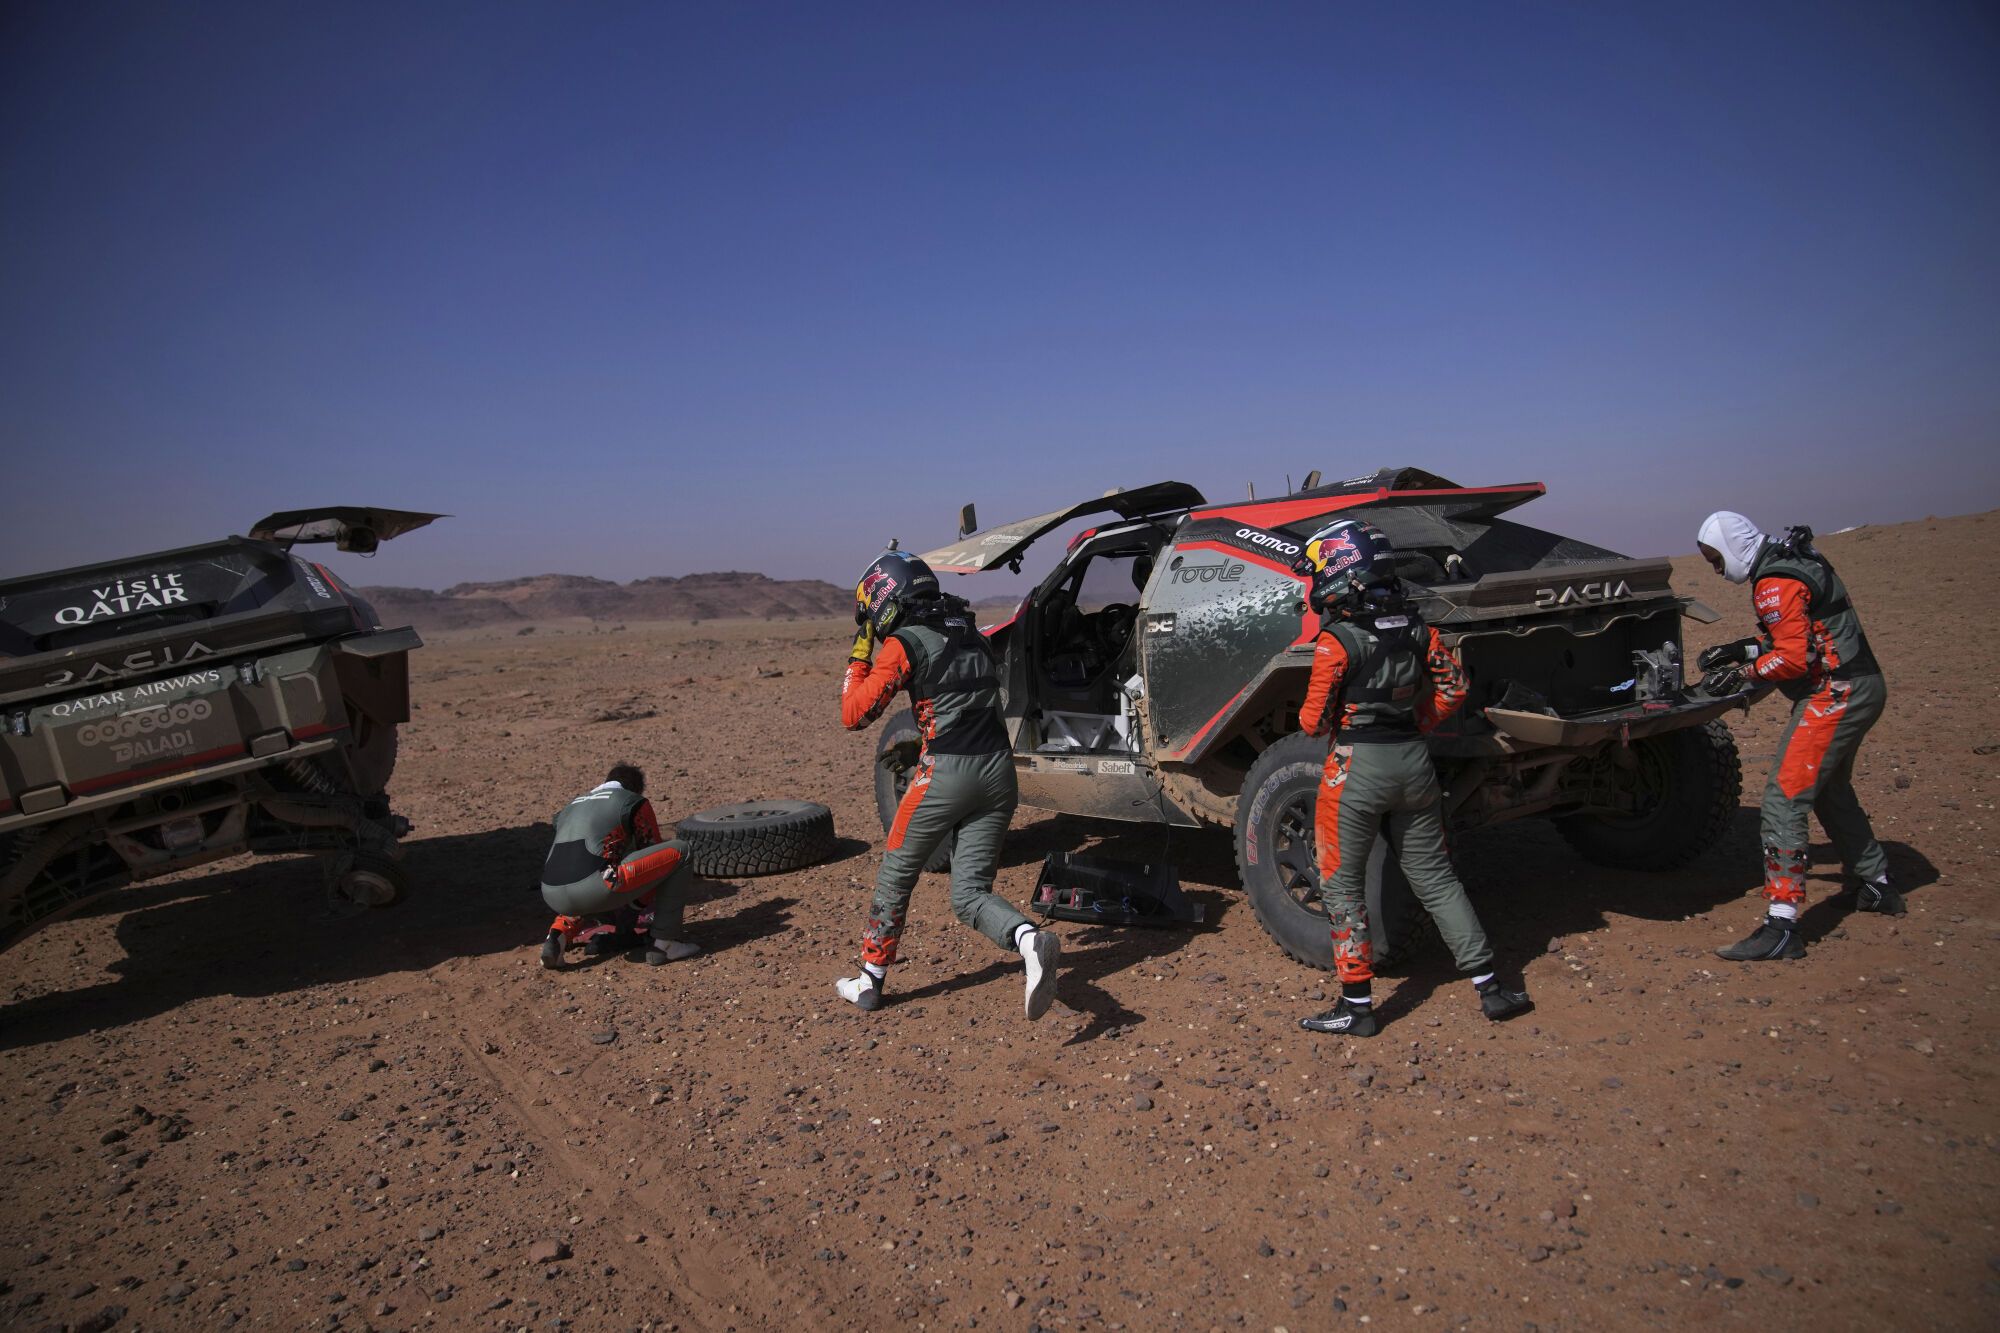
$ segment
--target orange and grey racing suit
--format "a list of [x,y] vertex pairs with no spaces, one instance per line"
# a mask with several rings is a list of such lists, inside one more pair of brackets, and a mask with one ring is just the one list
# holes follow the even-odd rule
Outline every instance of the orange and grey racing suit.
[[1466,695],[1463,672],[1436,632],[1413,613],[1340,619],[1323,628],[1317,640],[1300,726],[1311,736],[1332,735],[1314,817],[1322,896],[1330,920],[1336,971],[1342,983],[1362,983],[1373,977],[1373,957],[1366,889],[1367,869],[1376,838],[1383,836],[1420,902],[1435,920],[1459,967],[1471,975],[1489,971],[1493,952],[1446,852],[1441,790],[1424,735],[1457,710]]
[[878,647],[872,660],[850,660],[841,691],[841,722],[848,730],[861,730],[878,718],[899,691],[908,690],[923,740],[920,758],[892,823],[861,950],[863,962],[883,967],[895,961],[911,895],[922,869],[940,845],[951,842],[951,904],[956,917],[1005,949],[1015,948],[1015,932],[1028,921],[1011,904],[991,891],[1002,841],[1019,799],[1013,757],[1000,704],[996,662],[968,611],[950,611],[895,629]]
[[1852,774],[1861,741],[1883,712],[1887,695],[1885,682],[1842,582],[1829,563],[1807,544],[1768,541],[1759,552],[1751,568],[1753,600],[1764,643],[1747,668],[1757,680],[1775,685],[1793,703],[1761,801],[1761,831],[1766,863],[1765,892],[1770,902],[1796,905],[1803,900],[1809,863],[1808,811],[1817,815],[1848,873],[1875,882],[1887,877],[1888,863],[1853,789]]
[[556,815],[553,844],[540,877],[545,904],[558,915],[551,929],[573,939],[588,917],[625,910],[635,922],[638,909],[651,902],[653,913],[652,935],[664,939],[679,938],[690,871],[686,844],[664,838],[649,800],[615,782],[606,782],[565,805]]

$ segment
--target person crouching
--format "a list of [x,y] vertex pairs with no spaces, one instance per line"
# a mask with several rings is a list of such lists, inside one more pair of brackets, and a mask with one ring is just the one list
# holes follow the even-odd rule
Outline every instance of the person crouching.
[[[688,847],[680,841],[663,839],[654,811],[644,795],[645,779],[640,769],[623,763],[611,768],[604,782],[568,803],[555,815],[553,843],[540,877],[543,900],[557,915],[540,950],[541,966],[551,969],[563,967],[565,952],[592,918],[610,914],[614,930],[593,937],[585,947],[593,957],[622,951],[653,965],[677,961],[700,954],[699,946],[680,937],[690,875]],[[653,912],[649,939],[639,933],[640,911],[650,903]]]

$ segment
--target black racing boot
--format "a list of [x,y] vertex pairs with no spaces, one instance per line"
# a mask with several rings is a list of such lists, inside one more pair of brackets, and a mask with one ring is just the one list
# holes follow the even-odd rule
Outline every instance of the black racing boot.
[[1533,1009],[1533,1003],[1527,992],[1505,989],[1496,978],[1477,988],[1482,1012],[1487,1019],[1498,1022],[1510,1019]]
[[567,941],[563,933],[558,930],[551,930],[540,947],[540,964],[543,969],[554,970],[562,968],[564,963],[564,953]]
[[1892,886],[1892,882],[1886,878],[1878,881],[1861,881],[1857,884],[1855,911],[1900,916],[1906,915],[1906,906],[1903,896]]
[[1320,1014],[1300,1020],[1300,1026],[1305,1030],[1327,1034],[1369,1038],[1379,1032],[1379,1021],[1372,1004],[1356,1005],[1343,995],[1335,1007]]
[[1743,962],[1756,961],[1798,960],[1805,956],[1804,944],[1795,920],[1771,916],[1767,916],[1754,933],[1738,943],[1718,948],[1715,953],[1726,960]]

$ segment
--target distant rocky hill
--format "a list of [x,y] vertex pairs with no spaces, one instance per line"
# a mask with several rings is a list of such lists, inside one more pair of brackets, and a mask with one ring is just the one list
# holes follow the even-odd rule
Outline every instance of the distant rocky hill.
[[623,584],[585,576],[550,574],[494,582],[462,583],[440,591],[398,587],[359,588],[387,624],[410,623],[422,628],[449,629],[575,618],[615,621],[817,618],[846,616],[852,609],[852,592],[818,580],[778,581],[756,572],[714,572],[675,577],[651,577]]

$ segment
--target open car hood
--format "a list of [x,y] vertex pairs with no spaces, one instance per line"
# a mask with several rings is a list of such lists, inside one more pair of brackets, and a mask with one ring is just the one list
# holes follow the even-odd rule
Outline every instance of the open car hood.
[[956,543],[924,554],[922,558],[934,571],[967,574],[1016,562],[1031,543],[1073,519],[1107,512],[1128,520],[1191,509],[1206,502],[1200,491],[1185,482],[1165,481],[1131,490],[1115,492],[1056,511],[992,527],[960,538]]
[[252,526],[248,534],[253,539],[291,544],[333,542],[339,550],[366,553],[374,551],[379,543],[399,536],[447,515],[360,506],[329,506],[273,513]]

